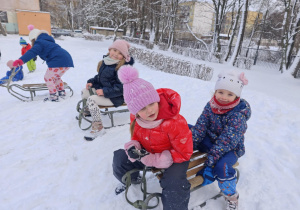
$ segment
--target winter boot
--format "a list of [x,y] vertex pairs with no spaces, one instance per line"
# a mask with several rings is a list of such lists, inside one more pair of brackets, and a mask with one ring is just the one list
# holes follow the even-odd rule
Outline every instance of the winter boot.
[[122,183],[120,183],[115,189],[115,194],[117,195],[121,193],[126,190],[126,185]]
[[105,130],[102,124],[102,122],[92,122],[92,129],[90,133],[92,137],[96,137],[101,136],[105,134]]
[[65,99],[66,95],[66,94],[65,90],[60,90],[62,91],[58,91],[59,98],[60,97],[64,99]]
[[87,106],[86,105],[83,109],[83,116],[86,117],[90,117],[91,115],[91,114]]
[[226,203],[226,210],[238,210],[238,203],[239,195],[237,191],[235,194],[230,196],[228,195],[226,195],[222,193],[223,197],[224,196]]
[[50,94],[50,97],[44,99],[44,101],[48,101],[48,100],[52,102],[58,102],[59,100],[59,98],[56,94],[55,92],[54,94]]
[[[115,192],[117,196],[119,194],[126,190],[126,185],[122,183],[121,183],[116,187]],[[142,180],[142,178],[139,174],[138,177],[134,179],[131,179],[131,183],[135,185],[140,184]]]

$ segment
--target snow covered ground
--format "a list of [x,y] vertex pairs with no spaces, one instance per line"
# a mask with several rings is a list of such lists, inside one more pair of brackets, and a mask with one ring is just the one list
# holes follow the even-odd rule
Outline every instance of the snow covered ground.
[[[76,67],[68,71],[62,78],[74,89],[74,96],[58,103],[44,102],[40,100],[47,96],[47,91],[38,93],[37,100],[29,103],[22,102],[10,95],[4,87],[0,87],[0,111],[1,115],[0,134],[0,210],[40,210],[44,209],[53,210],[88,210],[117,209],[127,210],[135,208],[126,203],[124,195],[115,196],[114,190],[118,182],[112,174],[112,163],[113,151],[123,147],[124,143],[130,139],[129,130],[129,125],[109,129],[105,135],[90,142],[82,140],[85,132],[79,129],[75,117],[77,113],[75,108],[77,103],[81,98],[80,93],[87,80],[95,75],[97,63],[107,51],[112,41],[106,40],[102,42],[89,41],[79,38],[66,37],[56,42],[71,53]],[[240,194],[240,209],[247,210],[253,210],[300,209],[300,167],[298,162],[300,158],[300,81],[286,75],[281,75],[277,69],[267,70],[261,67],[253,66],[252,70],[238,70],[244,71],[249,80],[249,84],[245,86],[242,95],[250,104],[252,108],[252,115],[249,121],[245,140],[246,154],[239,160],[240,180],[238,184],[238,190]],[[173,89],[180,93],[182,100],[181,114],[185,117],[189,123],[194,124],[201,113],[203,108],[211,97],[218,72],[232,68],[225,64],[205,63],[214,68],[214,75],[211,81],[207,81],[160,72],[136,62],[135,66],[140,72],[140,76],[149,81],[157,88],[165,87]],[[10,35],[6,37],[0,36],[0,48],[2,55],[0,62],[0,77],[4,76],[7,70],[6,62],[11,59],[15,60],[20,57],[21,49],[18,35]],[[215,183],[191,193],[189,208],[196,210],[201,209],[195,206],[219,191]],[[25,78],[17,84],[43,82],[43,76],[47,68],[46,64],[38,57],[37,64],[37,70],[33,74],[28,74],[27,65],[24,66]],[[222,198],[215,201],[210,201],[203,209],[220,210],[224,208],[224,202]],[[161,190],[157,180],[153,175],[148,175],[149,188],[152,192]],[[129,113],[115,115],[115,122],[129,122]],[[139,187],[135,186],[130,194],[131,200],[142,199],[139,195]],[[164,52],[169,55],[189,60],[195,63],[205,62],[188,58],[168,52]],[[110,123],[105,117],[105,123]],[[161,203],[157,209],[162,209]]]

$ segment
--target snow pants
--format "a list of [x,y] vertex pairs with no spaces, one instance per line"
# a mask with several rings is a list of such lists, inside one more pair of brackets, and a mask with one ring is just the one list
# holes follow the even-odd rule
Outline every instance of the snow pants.
[[[237,162],[238,158],[234,152],[235,151],[231,151],[227,153],[217,161],[213,168],[213,175],[218,182],[218,184],[222,192],[226,195],[230,195],[235,194],[236,188],[236,183],[237,179],[236,175],[236,171],[233,167],[233,165]],[[197,149],[202,152],[208,153],[212,147],[214,145],[213,144],[208,136],[206,136],[203,141],[199,144],[198,148],[193,149]]]
[[59,67],[55,68],[48,68],[44,76],[44,79],[49,90],[50,94],[54,94],[58,91],[60,91],[64,90],[64,85],[62,80],[61,79],[62,75],[70,68],[68,67]]
[[[173,163],[169,168],[165,169],[163,176],[159,182],[162,189],[162,202],[164,210],[188,210],[188,204],[190,197],[190,184],[187,179],[186,174],[189,165],[189,161],[179,163]],[[112,166],[113,168],[113,173],[116,178],[122,183],[122,177],[129,171],[136,168],[139,169],[143,169],[145,165],[138,161],[132,162],[128,159],[124,149],[119,149],[114,152],[113,162]],[[140,172],[135,172],[137,173],[132,174],[131,178],[136,179]]]
[[29,72],[33,72],[36,68],[36,64],[34,60],[32,59],[26,63],[28,68]]

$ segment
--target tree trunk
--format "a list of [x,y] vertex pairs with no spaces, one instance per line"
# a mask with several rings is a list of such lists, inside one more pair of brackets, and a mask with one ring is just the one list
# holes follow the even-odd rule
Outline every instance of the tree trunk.
[[[228,47],[227,55],[226,56],[225,61],[227,62],[228,59],[231,53],[232,43],[236,33],[238,23],[240,15],[241,6],[240,5],[240,0],[239,0],[238,9],[237,13],[235,17],[235,21],[233,26],[232,31],[229,42]],[[234,14],[234,10],[233,8],[232,15],[235,15]],[[233,16],[232,16],[232,20],[233,20]]]
[[[292,54],[294,47],[295,43],[295,39],[297,35],[297,34],[300,30],[299,31],[300,25],[300,9],[297,10],[299,10],[297,15],[295,19],[291,21],[293,23],[289,24],[292,26],[290,31],[291,37],[289,37],[289,46],[287,52],[287,56],[286,69],[288,69],[289,68],[291,64]],[[292,17],[293,16],[296,15],[295,12],[295,11],[297,7],[298,0],[296,0],[294,4],[294,8]],[[300,6],[299,4],[298,7]]]
[[234,52],[231,58],[230,63],[234,66],[236,62],[236,59],[240,52],[242,47],[244,33],[246,25],[247,18],[248,6],[248,0],[244,0],[243,10],[242,21],[242,22],[240,26],[237,42],[235,46]]
[[261,43],[262,35],[264,32],[265,28],[265,24],[268,13],[268,10],[267,10],[264,16],[263,24],[261,33],[260,34],[259,41],[258,41],[255,57],[253,66],[254,65],[256,65],[258,54],[259,48]]

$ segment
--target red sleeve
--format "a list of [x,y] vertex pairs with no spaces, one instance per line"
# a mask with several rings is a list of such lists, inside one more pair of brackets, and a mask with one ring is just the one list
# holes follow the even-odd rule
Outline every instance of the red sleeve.
[[189,128],[188,127],[186,120],[180,115],[174,121],[170,127],[169,134],[170,141],[173,148],[170,151],[174,162],[176,163],[180,163],[185,161],[189,161],[191,156],[193,152],[193,147],[192,134]]

